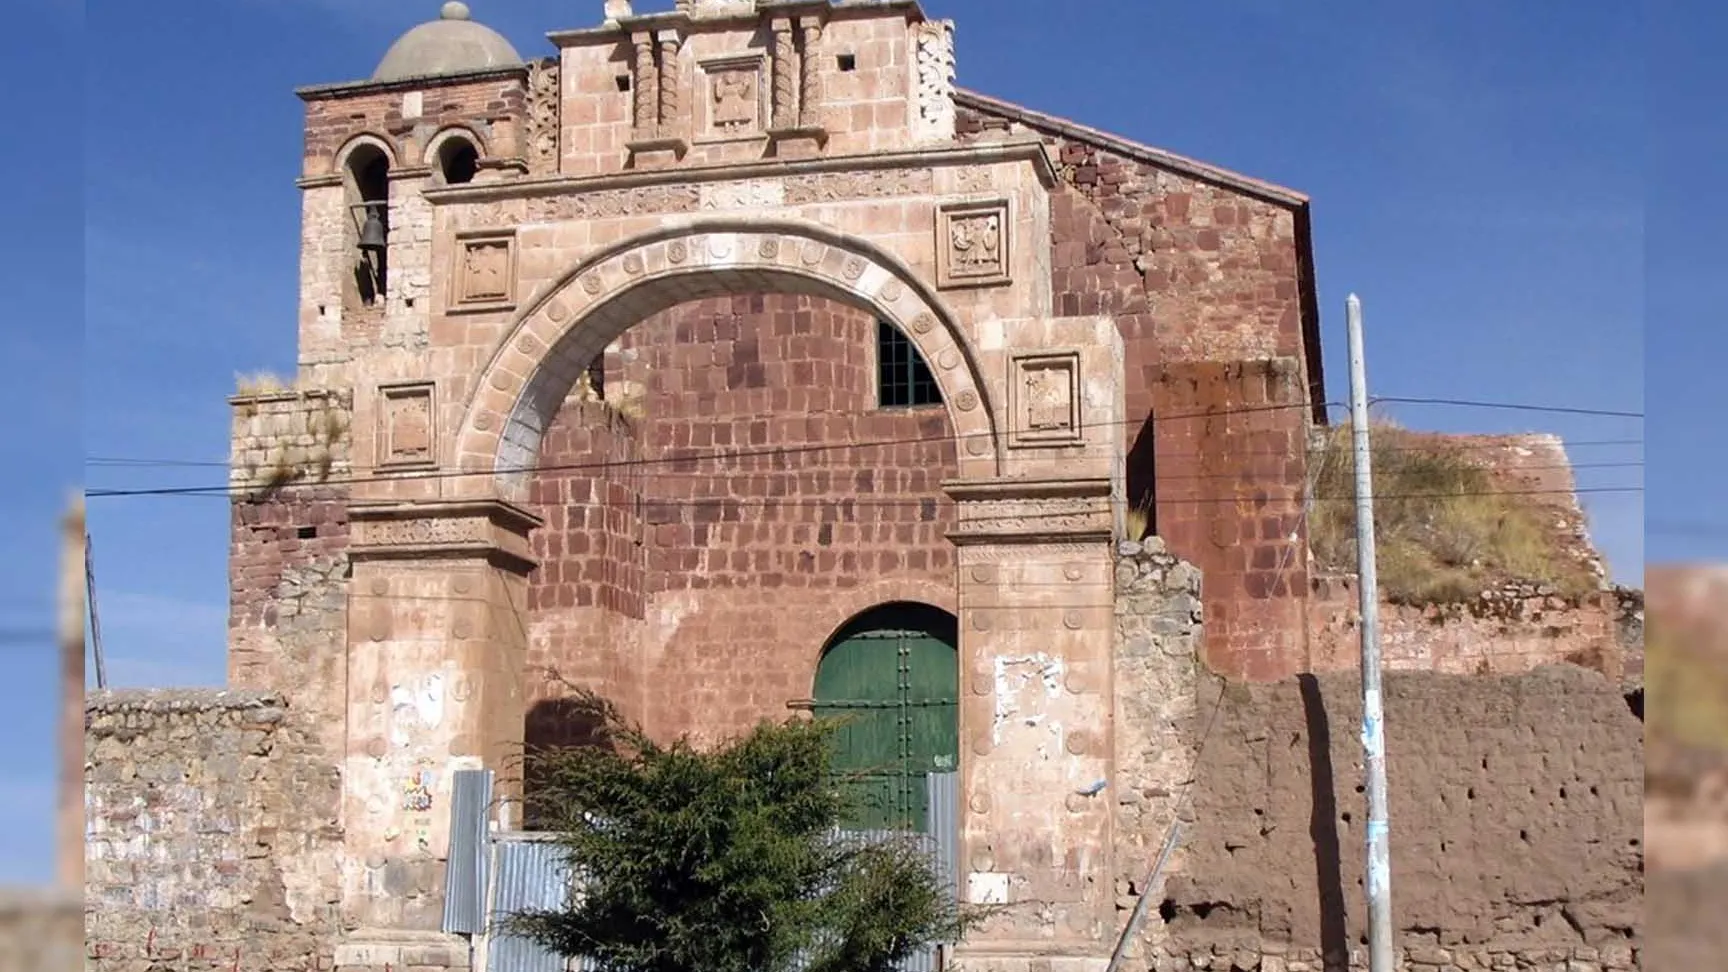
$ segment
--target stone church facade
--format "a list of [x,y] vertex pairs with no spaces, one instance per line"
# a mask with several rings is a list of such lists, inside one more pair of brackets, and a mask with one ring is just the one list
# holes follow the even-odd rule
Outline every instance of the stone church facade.
[[[1215,671],[1259,681],[1306,669],[1307,548],[1300,527],[1308,437],[1323,400],[1306,198],[1296,193],[955,87],[953,24],[927,18],[916,2],[692,2],[644,16],[611,1],[600,26],[550,33],[557,56],[528,61],[456,3],[397,42],[370,80],[307,88],[298,370],[291,387],[252,389],[235,399],[231,685],[283,695],[340,774],[339,853],[284,862],[289,899],[337,886],[344,968],[383,968],[380,949],[438,941],[447,801],[455,769],[505,766],[522,747],[567,736],[556,702],[574,684],[602,691],[657,735],[723,736],[762,719],[857,701],[936,704],[917,759],[961,773],[963,890],[1032,903],[967,944],[975,955],[1107,957],[1117,929],[1117,819],[1105,801],[1049,799],[1114,774],[1117,542],[1153,532],[1205,575],[1205,662]],[[895,686],[897,658],[924,680]]]

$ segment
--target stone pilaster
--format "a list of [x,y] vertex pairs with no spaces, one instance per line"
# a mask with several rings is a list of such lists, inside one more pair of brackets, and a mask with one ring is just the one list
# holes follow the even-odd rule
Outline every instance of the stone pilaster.
[[1113,773],[1112,696],[1113,596],[1111,546],[1111,484],[1103,480],[998,480],[949,484],[948,490],[958,503],[959,526],[952,536],[958,547],[962,674],[966,690],[961,713],[963,803],[961,893],[971,902],[1006,904],[1007,910],[970,938],[956,958],[999,966],[1001,962],[1035,955],[1108,956],[1113,914],[1111,794],[1107,790]]
[[[348,725],[344,769],[345,866],[343,908],[346,925],[361,929],[349,941],[348,955],[361,958],[403,947],[450,950],[439,934],[452,774],[455,770],[482,765],[505,771],[522,745],[525,576],[533,567],[527,535],[540,522],[526,511],[499,501],[455,503],[357,504],[351,508],[353,569],[348,644]],[[500,778],[507,793],[514,790],[508,771]],[[369,959],[347,963],[354,968],[373,968]],[[396,965],[439,964],[398,959]]]

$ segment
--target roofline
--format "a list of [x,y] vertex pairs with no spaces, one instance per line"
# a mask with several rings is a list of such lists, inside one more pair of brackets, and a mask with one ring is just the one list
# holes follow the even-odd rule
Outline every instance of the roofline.
[[1138,160],[1257,197],[1290,208],[1305,206],[1310,202],[1307,194],[1140,143],[973,91],[956,88],[954,97],[957,104],[1004,116],[1031,127],[1093,144]]
[[1302,335],[1313,422],[1319,426],[1328,425],[1316,274],[1314,265],[1309,196],[1297,191],[1156,148],[970,90],[957,88],[953,99],[959,105],[1003,117],[1036,130],[1084,142],[1145,163],[1257,198],[1293,211]]
[[454,72],[393,79],[377,80],[371,79],[313,85],[296,88],[294,93],[303,101],[309,102],[353,96],[416,90],[491,80],[520,79],[526,77],[531,65],[540,59],[526,59],[521,63]]

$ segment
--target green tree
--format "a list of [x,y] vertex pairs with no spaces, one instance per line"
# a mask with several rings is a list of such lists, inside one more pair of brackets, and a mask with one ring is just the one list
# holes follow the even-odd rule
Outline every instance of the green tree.
[[811,972],[884,972],[928,944],[956,940],[989,912],[953,902],[919,844],[908,838],[866,842],[834,839],[848,806],[831,768],[835,726],[825,721],[762,722],[751,731],[718,747],[699,748],[686,739],[659,745],[592,692],[573,700],[595,728],[589,745],[548,749],[529,755],[544,827],[557,833],[579,888],[564,909],[523,913],[507,919],[509,929],[565,956],[587,956],[611,972],[783,972],[797,962]]

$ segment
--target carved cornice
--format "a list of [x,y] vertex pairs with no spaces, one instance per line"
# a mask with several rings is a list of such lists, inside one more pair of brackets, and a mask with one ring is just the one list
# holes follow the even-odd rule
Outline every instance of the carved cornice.
[[355,503],[348,508],[351,530],[350,555],[352,559],[482,559],[503,568],[526,574],[537,565],[529,545],[529,533],[543,524],[541,518],[518,505],[499,500],[431,501],[400,503]]
[[1032,165],[1045,189],[1056,186],[1055,175],[1042,141],[1033,136],[996,142],[855,155],[686,165],[673,169],[616,172],[596,176],[525,178],[502,183],[474,184],[425,190],[423,197],[437,205],[505,201],[517,199],[581,194],[607,190],[843,172],[849,173],[944,166],[984,165],[1022,160]]
[[1108,541],[1114,537],[1113,494],[1110,479],[1038,479],[1000,479],[948,481],[942,487],[957,504],[958,525],[948,536],[958,545],[1044,543],[1087,541]]

